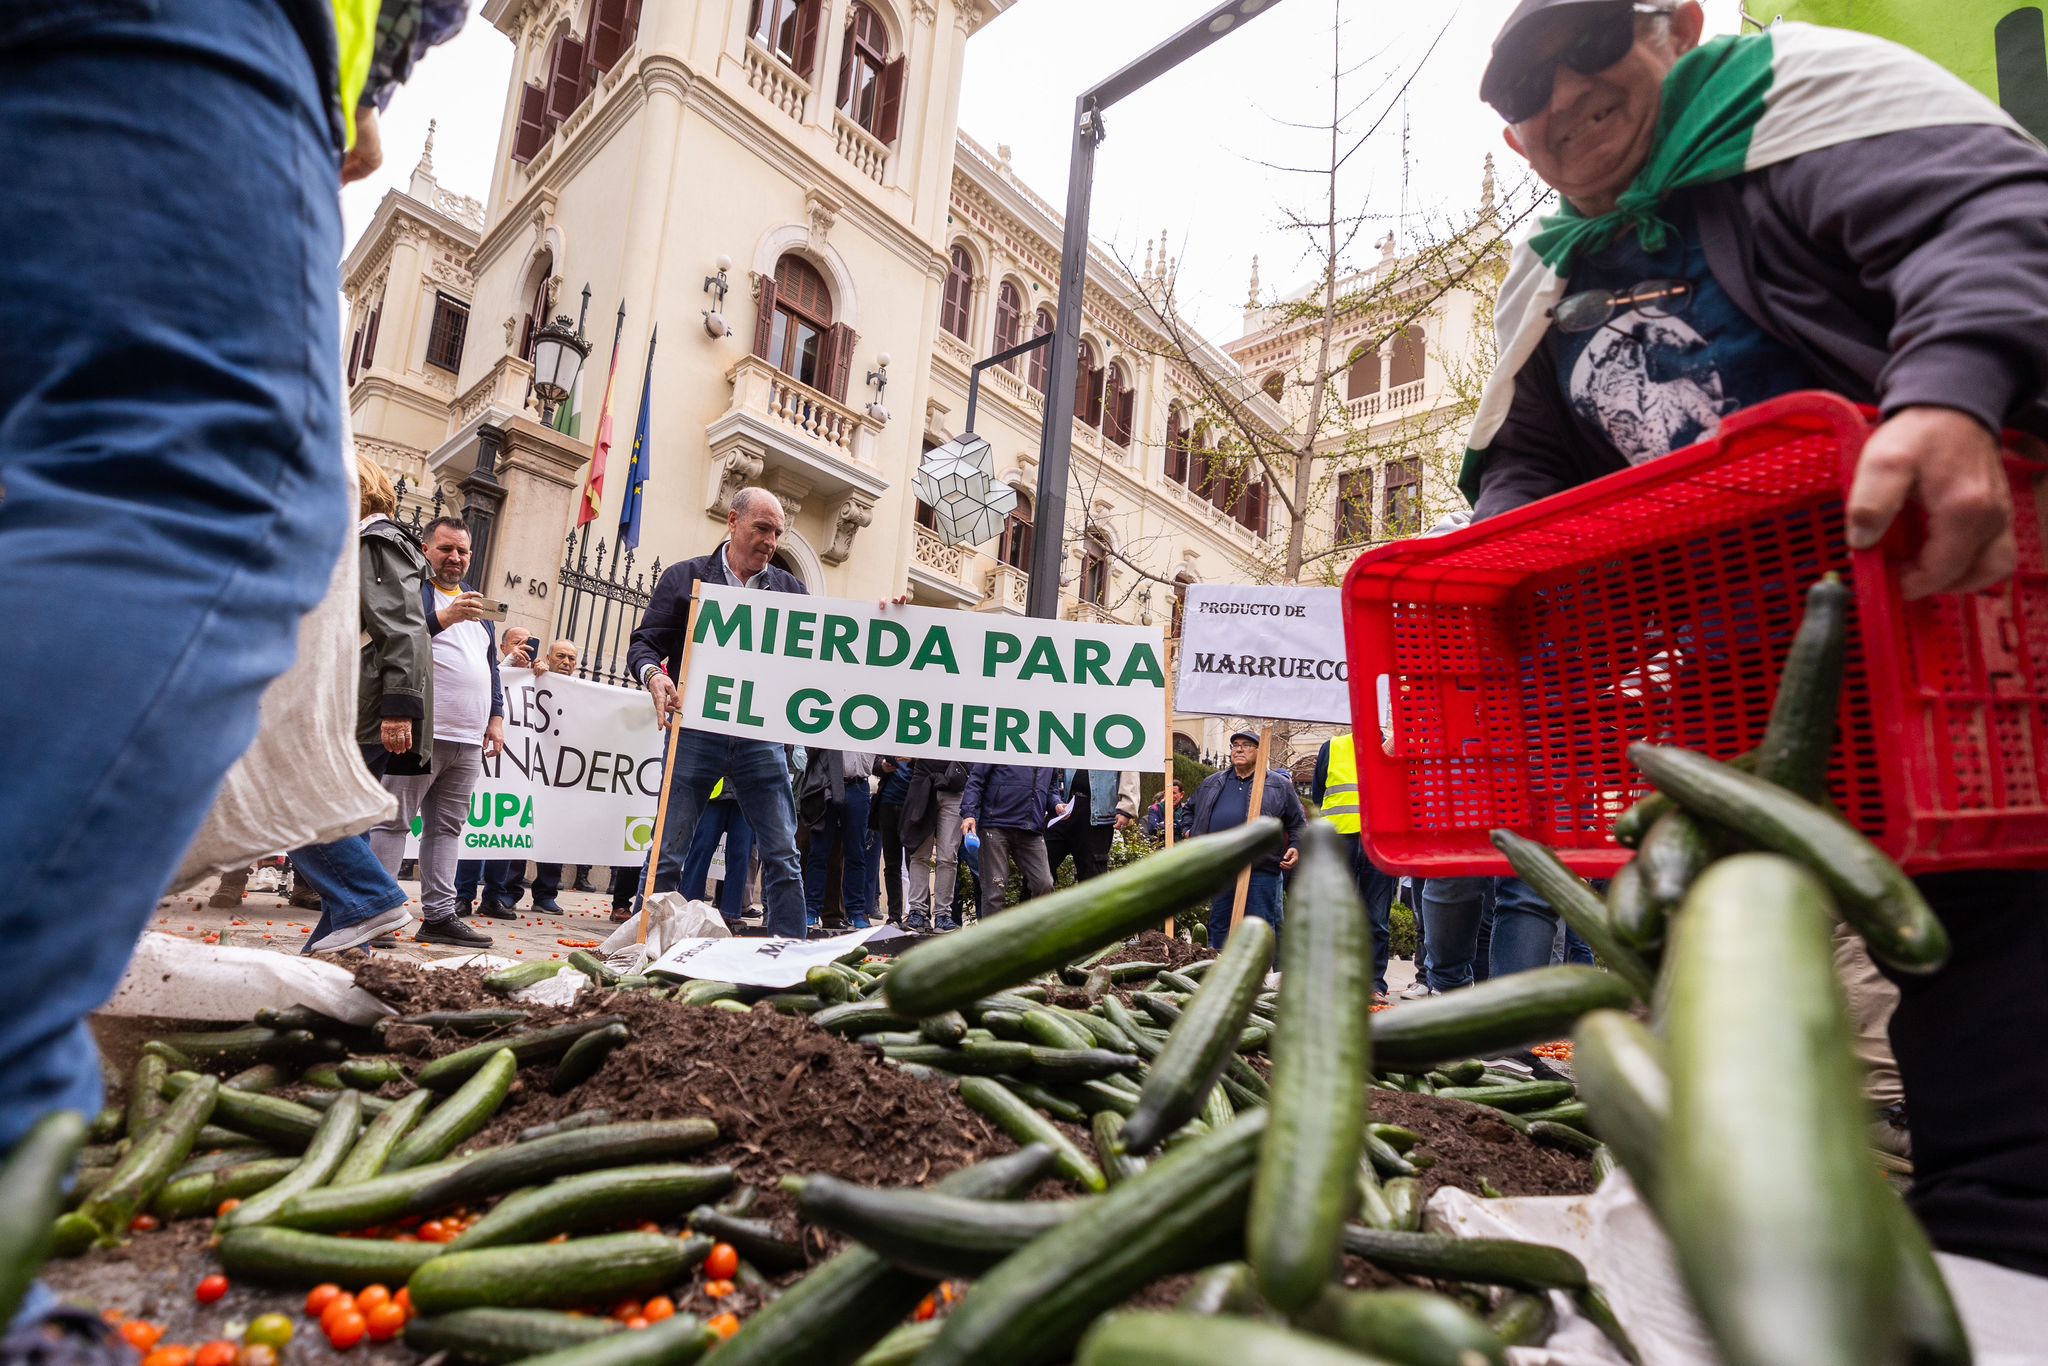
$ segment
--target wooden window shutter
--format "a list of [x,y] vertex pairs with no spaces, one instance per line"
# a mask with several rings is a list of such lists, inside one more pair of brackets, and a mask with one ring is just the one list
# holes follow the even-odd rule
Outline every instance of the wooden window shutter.
[[799,0],[795,41],[794,63],[797,74],[807,80],[811,78],[815,67],[822,10],[822,0]]
[[529,163],[545,143],[548,135],[546,116],[546,90],[537,82],[529,81],[521,92],[521,103],[511,158],[518,163]]
[[757,322],[753,346],[753,354],[774,364],[779,364],[781,359],[770,355],[775,312],[776,284],[772,277],[762,277],[759,287]]
[[1131,439],[1134,419],[1134,407],[1135,391],[1134,387],[1127,387],[1120,390],[1116,397],[1116,425],[1119,444],[1128,445]]
[[1104,415],[1104,388],[1106,381],[1106,369],[1098,367],[1089,371],[1087,376],[1088,394],[1088,424],[1098,429],[1102,426]]
[[347,383],[351,388],[356,382],[360,366],[364,335],[364,331],[360,327],[355,330],[352,340],[347,370]]
[[551,67],[547,98],[546,112],[549,122],[558,123],[568,118],[579,104],[582,93],[585,62],[585,47],[582,41],[565,34],[558,42]]
[[625,48],[625,27],[629,0],[594,0],[588,32],[587,47],[590,64],[599,72],[609,72],[617,63]]
[[827,334],[824,353],[820,366],[825,392],[834,400],[842,403],[846,401],[856,337],[852,329],[842,322],[832,326]]
[[361,359],[361,368],[366,371],[373,367],[381,314],[381,299],[370,314],[364,337],[364,342]]
[[873,132],[884,143],[893,145],[899,134],[907,57],[900,56],[886,66],[881,77]]
[[850,24],[845,35],[834,103],[835,108],[843,111],[847,110],[851,94],[857,59],[853,46],[852,28]]

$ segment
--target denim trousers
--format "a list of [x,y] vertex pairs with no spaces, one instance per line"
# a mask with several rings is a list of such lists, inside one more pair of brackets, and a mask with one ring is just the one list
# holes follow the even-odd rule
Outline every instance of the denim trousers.
[[795,808],[790,788],[788,762],[782,745],[682,729],[663,832],[655,890],[680,891],[685,855],[713,787],[728,776],[761,855],[766,928],[774,937],[806,938],[803,879],[795,844]]
[[1352,851],[1354,877],[1369,917],[1373,940],[1374,990],[1379,993],[1387,992],[1386,972],[1391,953],[1391,908],[1397,881],[1395,877],[1378,869],[1366,856],[1362,844],[1354,843]]
[[51,1109],[99,1110],[100,1069],[84,1017],[111,994],[232,763],[254,739],[263,688],[293,663],[299,620],[323,595],[350,527],[340,449],[338,156],[307,50],[275,0],[121,0],[10,24],[0,6],[0,144],[7,164],[0,208],[0,294],[10,309],[0,340],[0,616],[13,647],[0,709],[10,768],[0,798],[0,937],[16,970],[0,1020],[0,1155]]
[[321,897],[322,913],[307,940],[309,945],[336,928],[352,927],[407,903],[408,897],[374,854],[367,833],[337,841],[293,850],[290,857],[296,873]]
[[836,850],[843,859],[842,901],[846,919],[855,929],[867,926],[874,884],[869,868],[871,836],[869,821],[872,794],[865,777],[843,783],[844,803],[828,803],[818,825],[812,828],[803,863],[803,882],[808,922],[815,923],[822,917],[831,861]]
[[[1278,963],[1277,948],[1283,915],[1284,891],[1281,874],[1276,871],[1256,870],[1251,874],[1244,913],[1247,917],[1256,916],[1271,925],[1275,934],[1275,963]],[[1227,940],[1235,895],[1234,879],[1212,902],[1209,919],[1209,945],[1212,952],[1220,952]]]
[[880,885],[870,902],[878,912],[886,905],[891,923],[900,923],[903,917],[905,895],[904,860],[905,852],[901,837],[902,802],[884,804],[877,801],[873,806],[874,824],[872,843],[875,855],[871,861],[871,872]]
[[717,905],[722,919],[730,926],[738,924],[747,910],[749,870],[754,844],[753,833],[737,801],[721,800],[709,802],[698,820],[684,864],[681,891],[687,899],[707,900],[711,860],[722,839],[725,845],[725,869]]

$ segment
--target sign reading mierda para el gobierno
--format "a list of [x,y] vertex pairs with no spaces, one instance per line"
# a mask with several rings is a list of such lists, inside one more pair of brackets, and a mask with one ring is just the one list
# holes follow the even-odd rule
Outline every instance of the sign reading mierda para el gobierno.
[[1156,769],[1165,750],[1164,679],[1160,630],[804,597],[705,584],[683,698],[685,727],[776,742],[915,757],[1041,766]]

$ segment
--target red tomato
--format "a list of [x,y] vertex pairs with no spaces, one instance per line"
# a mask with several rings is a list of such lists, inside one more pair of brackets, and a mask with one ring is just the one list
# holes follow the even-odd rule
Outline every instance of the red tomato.
[[407,1288],[402,1287],[394,1294],[393,1303],[399,1306],[410,1319],[413,1313],[411,1297]]
[[304,1311],[308,1316],[316,1318],[323,1314],[330,1304],[344,1293],[338,1284],[326,1283],[317,1286],[308,1292],[304,1304]]
[[676,1311],[673,1300],[666,1296],[657,1296],[648,1300],[643,1309],[643,1315],[650,1323],[663,1321],[672,1317]]
[[322,1312],[320,1318],[323,1330],[329,1330],[333,1324],[343,1317],[351,1315],[362,1317],[353,1296],[344,1292],[334,1298]]
[[351,1308],[345,1313],[329,1318],[323,1318],[323,1328],[331,1346],[340,1351],[347,1351],[361,1343],[367,1334],[368,1326],[364,1316]]
[[240,1206],[241,1202],[240,1198],[227,1198],[217,1208],[216,1213],[217,1217],[224,1217]]
[[725,1279],[717,1279],[706,1282],[703,1290],[707,1297],[714,1299],[722,1299],[732,1294],[734,1290],[733,1282]]
[[203,1345],[195,1355],[193,1366],[234,1366],[240,1350],[239,1346],[233,1342],[222,1340],[216,1340]]
[[147,1213],[143,1213],[135,1216],[131,1221],[129,1228],[132,1233],[145,1233],[157,1230],[160,1226],[160,1222],[156,1216]]
[[386,1342],[396,1337],[403,1331],[406,1321],[406,1312],[395,1303],[387,1300],[370,1311],[366,1319],[368,1338],[374,1342]]
[[148,1353],[143,1359],[142,1366],[193,1366],[195,1354],[191,1348],[185,1346],[173,1345],[158,1348]]
[[442,1244],[452,1241],[456,1234],[456,1230],[451,1230],[443,1220],[435,1219],[423,1223],[418,1230],[419,1239],[424,1242]]
[[925,1322],[934,1318],[937,1312],[938,1305],[936,1297],[929,1293],[919,1303],[914,1313],[914,1320],[918,1322]]
[[624,1327],[629,1330],[642,1330],[649,1327],[649,1320],[643,1315],[637,1315],[624,1320]]
[[278,1349],[268,1344],[260,1343],[250,1343],[243,1347],[237,1357],[236,1366],[279,1366],[279,1354]]
[[639,1316],[642,1312],[642,1305],[637,1301],[620,1301],[611,1312],[611,1317],[622,1323],[633,1317]]
[[707,1278],[717,1280],[729,1280],[737,1274],[739,1259],[737,1250],[729,1243],[720,1242],[714,1245],[703,1264]]
[[[195,1298],[199,1304],[211,1304],[220,1300],[228,1293],[230,1286],[229,1280],[224,1274],[214,1273],[203,1278],[198,1284],[195,1290]],[[218,1362],[213,1366],[221,1366]]]
[[391,1303],[392,1295],[388,1287],[381,1284],[372,1284],[357,1293],[355,1297],[357,1307],[366,1317],[379,1307]]
[[141,1320],[132,1320],[120,1325],[119,1334],[126,1343],[140,1352],[146,1353],[152,1350],[162,1338],[165,1330],[161,1325]]
[[721,1340],[728,1340],[738,1333],[741,1325],[738,1316],[730,1312],[726,1312],[717,1315],[707,1321],[706,1326],[718,1335]]

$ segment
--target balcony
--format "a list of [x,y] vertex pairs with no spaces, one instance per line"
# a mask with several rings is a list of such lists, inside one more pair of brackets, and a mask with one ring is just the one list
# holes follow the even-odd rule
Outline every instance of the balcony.
[[500,418],[528,412],[533,376],[533,365],[523,358],[509,354],[502,357],[485,376],[457,398],[450,419],[450,435],[455,434],[490,412]]
[[919,602],[931,601],[943,606],[972,607],[980,601],[982,595],[965,581],[964,574],[974,557],[966,548],[946,543],[937,533],[922,525],[915,528],[909,573],[914,596]]
[[1063,610],[1062,615],[1067,621],[1095,624],[1120,624],[1117,617],[1105,606],[1082,600],[1078,600],[1070,604]]
[[1353,421],[1368,421],[1392,416],[1401,410],[1419,404],[1424,398],[1425,381],[1416,380],[1382,392],[1347,401],[1347,412]]
[[829,544],[819,552],[827,564],[843,563],[859,530],[868,525],[877,499],[890,485],[878,468],[876,451],[881,422],[790,377],[756,356],[741,357],[726,373],[732,387],[731,406],[706,427],[706,441],[712,458],[706,512],[723,519],[730,495],[749,483],[764,483],[780,495],[793,516],[807,503],[825,503]]
[[1006,564],[998,564],[987,576],[987,592],[982,603],[983,610],[995,611],[1013,615],[1023,615],[1026,610],[1029,580],[1029,573]]
[[856,170],[878,184],[885,183],[889,148],[843,112],[835,112],[835,121],[837,150]]
[[748,84],[776,108],[793,119],[801,120],[805,104],[811,90],[810,84],[784,64],[780,58],[749,37],[745,47],[745,62]]
[[971,367],[976,359],[971,348],[966,341],[941,328],[937,335],[938,351],[940,355],[965,369]]

